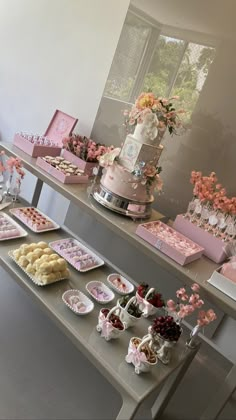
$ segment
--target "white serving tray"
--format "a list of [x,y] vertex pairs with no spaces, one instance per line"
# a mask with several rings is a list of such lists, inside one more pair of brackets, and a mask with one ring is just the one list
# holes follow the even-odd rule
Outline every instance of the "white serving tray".
[[[37,208],[38,213],[53,223],[53,227],[41,230],[34,229],[32,226],[28,225],[26,221],[21,218],[17,213],[16,215],[16,210],[20,208],[14,208],[9,210],[10,213],[24,224],[32,231],[35,233],[39,233],[38,234],[46,232],[60,229],[60,226],[56,223],[50,218],[38,209]],[[28,207],[19,207],[22,208],[33,208],[35,207],[31,207],[27,206]]]
[[41,287],[50,285],[51,284],[55,283],[62,280],[64,280],[67,278],[60,278],[52,282],[47,284],[43,284],[35,277],[26,272],[26,271],[23,267],[19,265],[18,260],[17,262],[13,255],[13,251],[9,251],[8,254],[9,256],[20,268],[31,280],[32,282],[38,286],[42,286]]
[[[49,243],[49,246],[57,253],[61,256],[71,265],[78,271],[81,272],[86,272],[104,265],[104,261],[88,248],[82,244],[82,243],[77,240],[73,238],[65,238],[67,239],[63,239],[55,241]],[[55,247],[56,244],[65,242],[72,239],[74,243],[87,253],[89,254],[96,259],[97,263],[98,264],[93,265],[92,267],[79,269],[76,265],[76,264],[71,261],[64,253],[56,248]]]
[[221,291],[232,299],[236,301],[236,283],[226,277],[220,273],[221,267],[219,269],[214,271],[210,279],[208,280],[209,284],[210,284]]
[[[134,290],[134,285],[124,277],[121,275],[117,273],[111,273],[107,278],[107,282],[110,284],[108,285],[119,294],[122,295],[127,295],[133,292]],[[125,285],[127,289],[126,291],[123,291],[117,287],[116,287],[114,283],[112,282],[113,278],[117,278],[118,276]]]
[[[86,284],[86,289],[89,294],[99,303],[102,304],[106,304],[112,301],[115,297],[114,293],[106,285],[100,281],[90,281],[90,282]],[[108,296],[108,299],[99,299],[93,294],[92,289],[92,288],[97,287],[102,291]]]
[[[77,315],[83,316],[86,315],[91,312],[94,308],[94,303],[83,293],[80,290],[76,289],[70,289],[66,291],[65,291],[62,296],[62,299],[65,305],[73,312]],[[81,302],[86,306],[86,311],[82,312],[82,311],[75,310],[70,304],[68,301],[68,297],[71,295],[74,295],[78,297]]]
[[5,212],[1,212],[1,214],[15,226],[16,226],[20,233],[21,234],[17,236],[13,236],[8,238],[1,238],[0,241],[4,241],[9,240],[16,239],[24,237],[26,237],[28,234],[20,225],[7,214]]

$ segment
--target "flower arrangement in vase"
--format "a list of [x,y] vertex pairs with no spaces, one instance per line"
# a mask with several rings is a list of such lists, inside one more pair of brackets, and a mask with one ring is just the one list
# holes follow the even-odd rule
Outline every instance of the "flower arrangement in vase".
[[21,190],[21,184],[23,179],[25,175],[25,173],[23,169],[23,165],[20,158],[16,157],[17,158],[11,157],[6,161],[6,169],[9,174],[9,176],[6,182],[5,187],[6,188],[4,192],[5,197],[11,197],[13,201],[16,201]]
[[189,347],[194,346],[195,342],[195,338],[198,334],[201,329],[217,318],[213,308],[206,311],[200,308],[204,305],[204,301],[201,298],[199,293],[200,291],[200,287],[197,283],[193,283],[191,287],[191,291],[194,292],[189,295],[184,287],[176,291],[177,301],[175,302],[171,299],[167,301],[166,309],[169,314],[173,316],[177,323],[181,324],[182,320],[187,316],[193,314],[196,310],[201,309],[200,311],[198,312],[197,321],[197,325],[193,329],[190,334],[190,339],[187,344]]
[[209,176],[203,176],[201,172],[192,171],[190,181],[194,185],[193,194],[193,199],[189,204],[187,212],[185,215],[192,223],[196,223],[200,227],[225,241],[236,238],[236,197],[228,197],[226,190],[218,181],[215,172],[211,172]]
[[90,139],[85,136],[81,136],[77,134],[73,134],[72,136],[66,137],[63,140],[63,156],[70,161],[75,164],[87,174],[92,175],[93,168],[98,166],[100,157],[114,149],[113,146],[107,147],[103,144],[97,143]]
[[201,287],[195,282],[191,287],[191,294],[188,294],[185,287],[180,288],[176,292],[177,301],[170,299],[167,301],[166,308],[167,313],[171,315],[175,318],[176,322],[181,323],[182,319],[192,314],[196,309],[200,309],[204,304],[204,301],[200,297],[199,292]]
[[139,305],[139,307],[142,312],[144,317],[147,317],[151,315],[155,315],[157,313],[158,309],[163,308],[165,305],[164,301],[162,297],[161,293],[156,292],[154,288],[150,288],[148,284],[144,283],[143,283],[137,288],[136,295],[137,301]]

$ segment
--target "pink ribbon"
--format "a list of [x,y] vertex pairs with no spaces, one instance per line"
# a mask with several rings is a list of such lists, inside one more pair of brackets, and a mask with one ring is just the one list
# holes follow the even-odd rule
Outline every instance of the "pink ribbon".
[[147,359],[145,353],[138,350],[134,344],[130,344],[128,354],[126,358],[126,359],[128,363],[133,363],[135,367],[136,365],[138,368],[141,364],[142,363],[147,362]]

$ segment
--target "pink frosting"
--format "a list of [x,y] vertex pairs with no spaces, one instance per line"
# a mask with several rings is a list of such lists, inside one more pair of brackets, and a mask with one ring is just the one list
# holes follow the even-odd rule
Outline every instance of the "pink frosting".
[[147,195],[147,190],[146,185],[143,185],[135,179],[134,175],[126,169],[120,165],[116,163],[106,169],[103,175],[101,180],[101,184],[110,191],[120,196],[134,201],[147,202],[152,201],[152,197],[148,194]]

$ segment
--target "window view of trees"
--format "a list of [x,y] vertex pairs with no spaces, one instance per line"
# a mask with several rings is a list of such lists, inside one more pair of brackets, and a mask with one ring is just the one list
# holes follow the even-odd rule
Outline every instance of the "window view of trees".
[[185,116],[185,120],[189,120],[205,81],[211,64],[214,58],[215,53],[215,49],[194,43],[188,43],[184,41],[164,36],[160,36],[148,71],[145,77],[143,87],[143,91],[152,91],[157,95],[167,97],[175,95],[181,97],[177,106],[183,108],[188,111]]
[[[134,93],[139,94],[135,88],[136,83],[142,87],[141,91],[152,91],[158,96],[169,97],[174,95],[181,97],[177,106],[187,110],[185,117],[186,122],[189,121],[205,81],[208,74],[209,68],[215,56],[215,48],[210,47],[180,39],[170,37],[160,33],[145,21],[135,15],[128,13],[111,68],[105,89],[104,95],[116,99],[127,102],[134,102],[135,98]],[[147,46],[154,30],[156,34],[156,45],[151,54]],[[143,79],[140,84],[140,77]],[[143,70],[145,65],[145,73]]]

